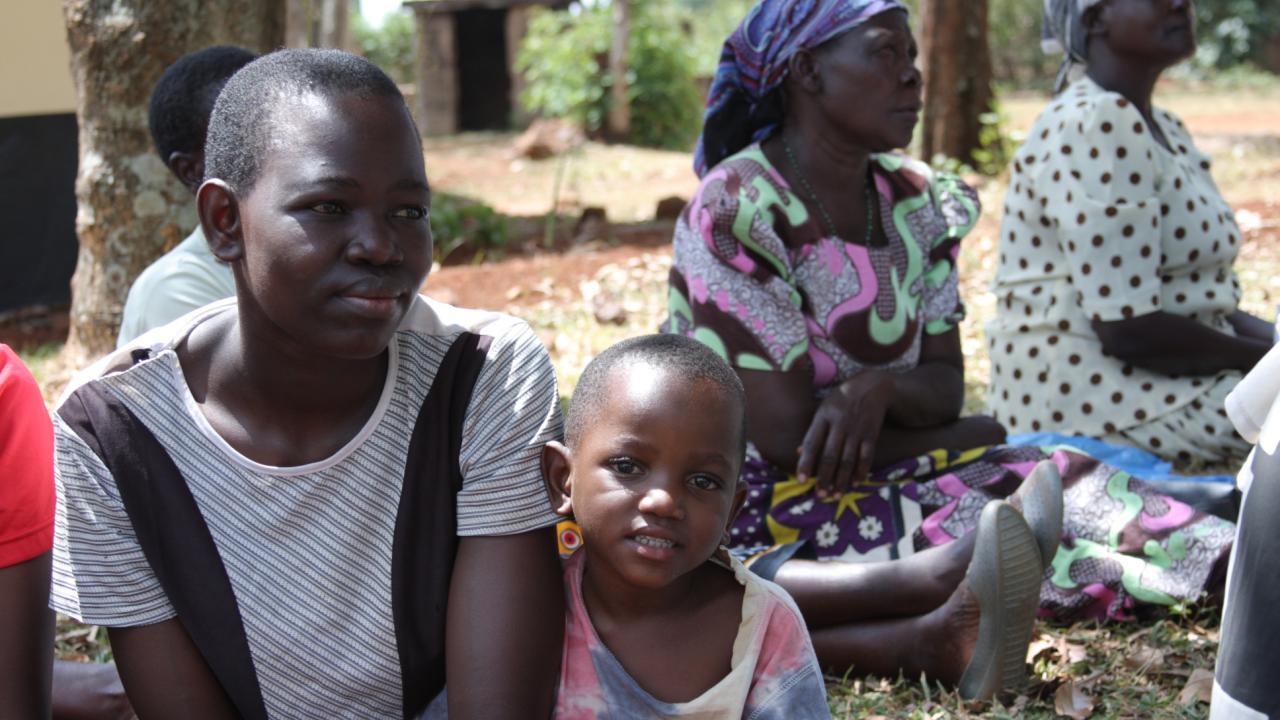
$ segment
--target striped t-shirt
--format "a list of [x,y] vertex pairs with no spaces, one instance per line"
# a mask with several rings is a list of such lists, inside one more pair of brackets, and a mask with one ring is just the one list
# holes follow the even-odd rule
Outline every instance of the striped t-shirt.
[[[142,336],[96,364],[78,379],[68,399],[103,397],[122,404],[155,436],[182,476],[210,532],[233,590],[267,713],[272,717],[403,717],[403,688],[392,609],[392,544],[411,432],[445,353],[464,331],[489,338],[489,346],[466,409],[458,466],[463,481],[456,497],[457,536],[515,534],[556,522],[540,479],[539,456],[542,446],[562,433],[556,381],[547,353],[526,324],[505,315],[458,309],[419,297],[390,343],[387,380],[376,408],[360,432],[328,459],[297,467],[266,467],[240,454],[213,430],[188,389],[174,349],[201,322],[235,309],[234,299],[217,303]],[[143,552],[112,475],[94,449],[60,417],[55,420],[57,505],[52,607],[85,622],[112,627],[154,624],[177,616]],[[79,392],[97,383],[98,394]]]

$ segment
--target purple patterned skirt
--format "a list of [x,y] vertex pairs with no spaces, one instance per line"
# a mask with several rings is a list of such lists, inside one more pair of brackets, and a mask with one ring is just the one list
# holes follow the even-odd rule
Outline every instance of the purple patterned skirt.
[[1062,475],[1065,507],[1062,543],[1041,584],[1041,614],[1064,620],[1083,618],[1128,619],[1138,603],[1169,605],[1198,598],[1231,548],[1235,526],[1157,492],[1152,486],[1069,447],[993,447],[959,451],[938,450],[882,469],[839,499],[818,499],[813,480],[801,483],[760,458],[752,447],[742,472],[748,487],[748,499],[731,529],[731,550],[742,559],[757,559],[780,545],[802,543],[807,556],[822,560],[862,562],[895,559],[957,539],[975,528],[982,509],[989,500],[1009,496],[1037,463],[1048,458],[1056,463]]

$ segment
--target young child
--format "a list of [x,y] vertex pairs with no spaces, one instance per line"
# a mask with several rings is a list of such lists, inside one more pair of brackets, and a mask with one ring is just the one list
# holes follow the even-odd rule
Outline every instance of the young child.
[[604,351],[588,365],[573,395],[565,444],[550,442],[543,452],[542,469],[560,514],[576,518],[584,545],[565,563],[566,629],[556,716],[564,720],[647,718],[828,718],[823,679],[802,618],[789,596],[776,585],[749,572],[723,550],[728,528],[746,493],[738,478],[745,448],[745,393],[735,373],[703,344],[678,335],[655,335],[629,339]]
[[[194,196],[204,178],[204,146],[211,113],[218,94],[233,74],[257,57],[254,53],[232,46],[215,46],[185,55],[164,71],[152,92],[149,109],[149,129],[158,155],[173,174]],[[131,286],[124,308],[117,346],[122,346],[148,330],[163,325],[207,304],[236,294],[232,270],[213,256],[198,224],[188,237],[145,269]]]
[[206,149],[206,178],[197,195],[200,220],[213,254],[233,269],[237,295],[141,337],[94,365],[74,384],[55,417],[57,502],[52,603],[61,612],[108,628],[121,677],[140,718],[415,718],[449,680],[449,713],[458,718],[545,718],[552,708],[562,634],[563,597],[547,500],[539,470],[540,448],[560,433],[557,387],[547,353],[526,325],[507,316],[451,308],[417,294],[431,266],[430,196],[417,129],[395,84],[369,61],[333,50],[284,50],[253,61],[231,79],[215,102]]

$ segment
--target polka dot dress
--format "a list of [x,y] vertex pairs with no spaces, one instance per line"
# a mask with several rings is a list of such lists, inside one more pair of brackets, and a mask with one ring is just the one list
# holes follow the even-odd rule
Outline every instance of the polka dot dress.
[[[988,400],[991,411],[1012,432],[1056,431],[1100,437],[1120,433],[1145,438],[1141,429],[1175,413],[1184,416],[1191,405],[1232,372],[1205,378],[1174,378],[1133,367],[1105,354],[1089,322],[1120,320],[1161,310],[1184,315],[1226,334],[1235,334],[1226,319],[1237,307],[1241,289],[1231,268],[1241,240],[1232,212],[1211,178],[1209,160],[1197,150],[1182,123],[1170,113],[1156,108],[1155,117],[1171,148],[1158,145],[1138,110],[1120,95],[1103,90],[1086,76],[1072,85],[1042,113],[1014,160],[1004,208],[995,285],[998,312],[986,328],[993,371]],[[1172,459],[1182,450],[1175,435],[1166,446],[1146,448]]]

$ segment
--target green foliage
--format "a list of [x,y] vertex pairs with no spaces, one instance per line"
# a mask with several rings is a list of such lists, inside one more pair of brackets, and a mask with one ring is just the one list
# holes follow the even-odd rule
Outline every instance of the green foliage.
[[351,34],[362,55],[379,66],[398,84],[411,84],[415,77],[415,64],[416,32],[412,15],[406,12],[393,13],[387,17],[381,28],[375,30],[362,17],[354,7],[351,18]]
[[508,238],[507,219],[487,205],[452,195],[437,192],[433,194],[430,216],[430,223],[434,239],[434,259],[441,264],[458,249],[465,247],[473,249],[477,260],[501,255]]
[[989,0],[988,11],[988,27],[993,76],[997,81],[1014,82],[1020,85],[1037,84],[1047,86],[1052,82],[1061,57],[1046,55],[1041,47],[1042,3],[1023,0]]
[[979,136],[979,148],[973,151],[973,160],[979,173],[989,176],[996,176],[1003,172],[1017,150],[1025,139],[1024,133],[1008,130],[1011,120],[997,99],[992,110],[979,116],[980,125]]
[[1196,0],[1198,50],[1195,63],[1204,67],[1223,69],[1240,65],[1249,61],[1260,61],[1266,42],[1273,36],[1280,34],[1280,3],[1255,0]]
[[[577,6],[574,12],[540,10],[535,12],[517,58],[517,69],[524,74],[528,84],[520,100],[529,111],[549,117],[565,118],[581,123],[590,133],[601,131],[608,113],[610,77],[606,68],[612,29],[608,4],[600,3],[587,7]],[[686,26],[690,21],[689,12],[671,0],[633,0],[628,96],[631,107],[631,142],[649,147],[689,149],[699,130],[702,101],[693,75],[696,63]]]
[[696,69],[698,76],[707,78],[712,77],[718,64],[724,41],[746,16],[749,10],[756,4],[755,0],[679,0],[681,6],[697,18],[692,24],[691,48],[696,61]]
[[1008,130],[1011,120],[998,101],[993,101],[993,110],[979,115],[979,147],[973,151],[972,164],[966,163],[959,159],[939,154],[930,159],[930,164],[937,170],[962,175],[975,173],[993,177],[1003,173],[1011,159],[1025,139],[1024,133]]

